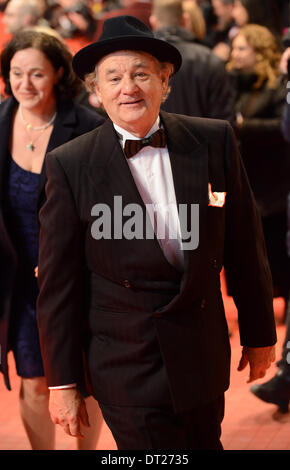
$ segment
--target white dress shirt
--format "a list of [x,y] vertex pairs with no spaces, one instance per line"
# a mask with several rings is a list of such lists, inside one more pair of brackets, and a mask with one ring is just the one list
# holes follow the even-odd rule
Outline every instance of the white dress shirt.
[[[148,213],[157,238],[165,256],[170,264],[180,271],[183,271],[184,265],[184,259],[182,247],[182,240],[176,198],[171,167],[169,155],[167,147],[163,148],[156,148],[149,146],[145,146],[137,154],[126,160],[128,164],[138,190],[145,205],[149,208]],[[121,144],[124,149],[126,139],[137,140],[139,139],[125,130],[114,124],[115,129],[118,134],[122,136]],[[148,137],[159,129],[159,117],[153,126],[145,137]]]
[[[182,247],[182,240],[174,186],[169,154],[167,148],[155,148],[148,146],[142,149],[135,155],[129,159],[126,159],[130,169],[136,185],[144,204],[153,209],[148,211],[149,216],[162,250],[169,263],[173,265],[178,271],[183,271],[184,265],[184,259]],[[130,139],[134,140],[139,138],[114,124],[115,130],[122,138],[120,142],[124,149],[126,139]],[[159,129],[159,117],[154,125],[145,137],[148,137]],[[70,384],[61,386],[49,387],[49,389],[63,389],[75,387],[77,384]]]

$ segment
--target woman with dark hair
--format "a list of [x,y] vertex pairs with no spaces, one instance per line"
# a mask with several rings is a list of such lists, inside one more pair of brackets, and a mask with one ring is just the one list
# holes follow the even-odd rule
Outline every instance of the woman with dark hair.
[[290,171],[289,144],[284,140],[281,129],[281,121],[286,100],[286,80],[279,68],[281,58],[281,54],[274,36],[268,29],[260,25],[248,24],[240,29],[233,41],[231,59],[227,65],[227,69],[231,75],[237,93],[236,98],[237,130],[241,148],[241,152],[247,172],[262,218],[265,238],[273,280],[274,297],[283,297],[287,301],[290,270],[285,244],[287,227],[286,208],[287,195],[290,189],[290,182],[289,177]]
[[256,24],[267,27],[275,36],[281,38],[283,31],[283,20],[277,0],[235,0],[234,6],[232,14],[237,26],[241,27],[247,24]]
[[[20,397],[20,410],[23,423],[32,449],[53,449],[55,434],[54,425],[50,420],[48,406],[48,391],[45,380],[40,349],[36,316],[36,302],[38,291],[36,274],[38,261],[38,239],[39,235],[38,212],[45,200],[44,186],[46,181],[45,172],[45,153],[78,136],[95,128],[103,122],[103,118],[96,113],[75,103],[74,99],[80,90],[80,82],[72,70],[70,53],[64,44],[53,35],[32,31],[26,31],[15,35],[5,48],[1,56],[1,74],[5,84],[5,93],[11,96],[0,105],[0,124],[1,128],[0,147],[0,299],[1,306],[0,315],[1,372],[3,372],[7,388],[11,390],[8,374],[7,352],[12,349],[15,358],[17,373],[21,378]],[[94,412],[90,416],[91,428],[84,433],[85,438],[77,444],[79,449],[95,448],[99,430],[100,418],[96,402],[86,393],[87,399]]]

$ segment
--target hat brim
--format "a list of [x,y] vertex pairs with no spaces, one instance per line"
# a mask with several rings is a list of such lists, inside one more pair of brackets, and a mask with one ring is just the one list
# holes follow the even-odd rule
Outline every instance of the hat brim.
[[146,38],[130,35],[132,36],[120,37],[116,37],[93,43],[78,51],[73,58],[72,65],[75,72],[83,81],[85,76],[85,75],[94,71],[96,65],[105,55],[122,50],[130,50],[147,52],[157,59],[161,62],[169,62],[173,64],[175,74],[179,69],[182,62],[182,58],[178,49],[169,43],[163,40],[155,38]]

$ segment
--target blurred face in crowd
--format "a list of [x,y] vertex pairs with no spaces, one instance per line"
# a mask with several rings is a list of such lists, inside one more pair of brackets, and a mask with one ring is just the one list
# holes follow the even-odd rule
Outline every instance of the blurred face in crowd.
[[107,55],[99,61],[97,68],[97,75],[95,91],[100,103],[102,103],[107,113],[113,122],[129,132],[139,137],[144,137],[152,127],[158,116],[163,96],[168,87],[169,73],[169,69],[165,68],[161,68],[161,64],[154,57],[147,53],[135,51],[119,51]]
[[248,13],[246,9],[239,0],[235,0],[234,7],[232,13],[232,15],[237,25],[241,27],[248,23],[249,19],[249,17]]
[[256,54],[254,50],[248,43],[246,39],[242,34],[238,34],[233,40],[231,57],[234,61],[235,68],[239,70],[253,71],[256,64]]
[[9,77],[12,92],[17,101],[21,104],[23,108],[36,111],[50,108],[55,103],[54,87],[59,79],[59,74],[54,68],[43,52],[34,48],[27,48],[16,52],[12,58],[10,64],[10,73]]
[[7,30],[10,34],[14,34],[15,32],[19,31],[22,25],[21,10],[19,5],[12,0],[8,3],[4,13],[3,20],[6,26]]
[[30,25],[30,15],[25,12],[21,3],[16,0],[10,0],[7,5],[4,13],[3,20],[6,26],[7,30],[11,35],[19,31],[24,27]]
[[229,3],[230,4],[226,4],[221,0],[212,0],[212,4],[214,11],[215,15],[220,19],[227,23],[228,23],[232,20],[232,16],[233,4]]

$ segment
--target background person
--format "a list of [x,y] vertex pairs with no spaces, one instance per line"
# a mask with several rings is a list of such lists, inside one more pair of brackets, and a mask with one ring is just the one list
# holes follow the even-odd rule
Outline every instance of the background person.
[[[43,16],[46,6],[45,0],[9,0],[6,4],[0,24],[0,54],[6,45],[15,33],[19,32],[26,28],[34,27],[38,25],[47,26],[47,24],[43,18]],[[0,93],[3,99],[5,98],[4,87],[2,79],[0,82]]]
[[230,79],[225,69],[224,63],[207,47],[197,43],[194,35],[183,27],[183,5],[181,0],[155,0],[150,20],[155,36],[168,42],[177,48],[181,54],[183,59],[180,71],[170,79],[171,91],[167,99],[162,105],[162,110],[191,116],[224,119],[234,123],[235,117],[234,106],[235,94]]
[[85,2],[76,0],[59,0],[59,1],[50,5],[46,8],[44,16],[50,27],[57,31],[65,41],[72,53],[76,53],[80,49],[96,39],[97,21],[89,2]]
[[248,24],[257,24],[268,28],[280,42],[283,31],[283,17],[278,0],[235,0],[234,6],[232,14],[237,26],[242,27]]
[[152,8],[152,0],[119,0],[120,8],[116,7],[107,12],[98,15],[97,38],[101,35],[104,21],[110,18],[122,15],[130,15],[136,17],[146,24],[151,29],[151,25],[149,19],[151,14]]
[[20,31],[25,28],[36,25],[43,21],[44,23],[43,17],[46,7],[45,0],[9,0],[5,9],[3,21],[6,26],[8,32],[12,35]]
[[233,16],[234,0],[212,0],[213,11],[217,18],[217,24],[208,31],[207,40],[211,46],[213,50],[220,58],[226,62],[228,61],[230,54],[232,37],[235,32],[235,22]]
[[[281,359],[277,362],[278,370],[274,376],[268,382],[253,385],[250,389],[252,393],[260,399],[268,403],[276,404],[282,412],[288,412],[289,408],[288,407],[290,399],[290,323],[290,285],[288,279],[289,293],[286,315],[286,330]],[[284,112],[282,120],[282,131],[285,139],[290,143],[290,96],[288,95],[286,100]],[[280,66],[283,73],[287,74],[288,82],[290,84],[290,47],[287,47],[281,59]],[[288,256],[290,257],[290,193],[289,193],[287,202],[288,228],[286,240],[286,244]],[[287,46],[290,38],[285,37],[285,46]],[[288,86],[288,94],[290,88]]]
[[[13,351],[17,372],[21,378],[20,397],[20,414],[32,449],[54,449],[55,429],[48,412],[48,402],[49,394],[44,375],[36,319],[36,301],[38,290],[35,272],[38,262],[38,238],[39,234],[38,211],[45,199],[44,188],[46,180],[44,159],[46,152],[94,128],[104,121],[101,117],[74,103],[74,99],[80,88],[80,83],[71,68],[71,55],[65,46],[53,36],[33,31],[28,31],[21,33],[17,33],[1,54],[1,73],[6,85],[5,92],[11,96],[0,105],[1,138],[0,155],[1,180],[0,185],[1,196],[0,241],[1,265],[0,269],[1,289],[0,301],[2,306],[0,321],[1,369],[4,375],[6,386],[10,389],[8,373],[7,354],[10,349]],[[87,398],[91,416],[91,429],[87,431],[86,438],[78,443],[79,448],[95,448],[101,421],[97,406],[92,398]],[[54,335],[53,330],[49,335]]]
[[182,0],[183,18],[183,24],[184,28],[191,32],[194,36],[194,40],[202,43],[206,33],[206,25],[201,8],[199,6],[195,1],[191,0]]
[[256,200],[262,216],[265,240],[272,273],[275,298],[281,296],[287,300],[288,294],[289,264],[285,244],[285,239],[287,227],[286,206],[287,195],[290,188],[289,173],[290,169],[289,150],[289,144],[284,140],[281,130],[281,120],[285,104],[287,90],[285,80],[279,69],[281,55],[275,38],[267,28],[259,25],[245,25],[233,40],[231,59],[227,67],[230,72],[237,91],[237,99],[235,107],[237,115],[237,124],[241,153]]

